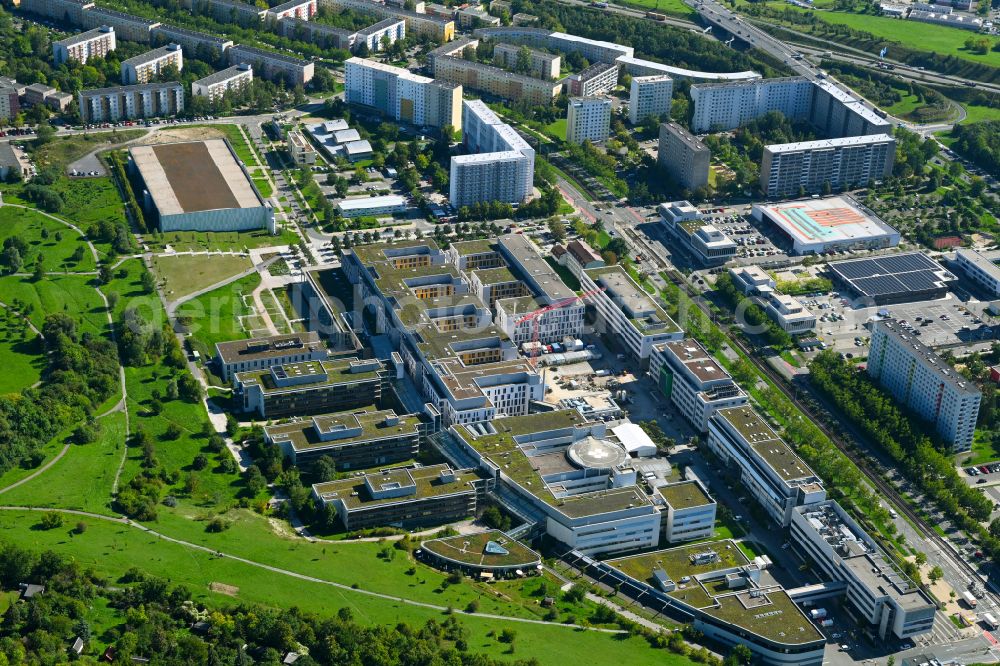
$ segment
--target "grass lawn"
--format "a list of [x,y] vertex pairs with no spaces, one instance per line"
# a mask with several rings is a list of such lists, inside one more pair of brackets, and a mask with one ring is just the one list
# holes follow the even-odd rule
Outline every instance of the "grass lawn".
[[580,282],[567,267],[560,265],[555,259],[550,256],[546,256],[546,260],[559,276],[566,285],[568,287],[574,291],[580,291]]
[[259,178],[253,178],[253,182],[264,199],[269,198],[272,194],[272,187],[270,183],[266,178],[261,177]]
[[172,255],[154,257],[153,264],[156,273],[163,282],[164,292],[168,300],[172,301],[213,285],[252,267],[250,259],[244,256],[226,255],[199,255]]
[[142,137],[149,132],[145,129],[117,130],[112,131],[59,137],[53,138],[48,144],[32,149],[33,157],[38,167],[55,166],[63,169],[73,162],[96,150],[105,150],[114,145]]
[[[901,43],[910,48],[918,48],[923,51],[955,56],[967,60],[1000,68],[1000,51],[991,51],[983,55],[977,55],[964,48],[964,42],[972,33],[961,29],[871,15],[836,12],[829,12],[817,12],[813,14],[820,20],[828,23],[846,25],[854,29],[867,32],[879,38]],[[805,12],[789,5],[781,4],[782,8],[794,9]],[[894,57],[890,47],[888,57]]]
[[957,458],[962,466],[978,465],[1000,460],[1000,442],[995,442],[991,432],[978,429],[975,432],[971,452]]
[[545,132],[555,139],[563,142],[566,138],[567,124],[567,118],[559,118],[545,127]]
[[963,104],[968,116],[961,122],[964,124],[995,120],[1000,120],[1000,108],[995,108],[969,104]]
[[[439,611],[411,606],[273,572],[227,558],[220,558],[148,535],[129,527],[96,520],[86,520],[89,529],[82,535],[71,534],[72,526],[46,531],[33,528],[41,514],[11,511],[0,514],[0,538],[34,549],[50,549],[73,556],[82,566],[89,566],[114,579],[137,564],[150,573],[190,587],[196,602],[218,606],[242,602],[250,602],[279,607],[301,606],[307,598],[309,611],[330,616],[342,607],[350,606],[359,622],[390,624],[399,622],[422,623],[429,619],[443,620]],[[643,640],[561,627],[518,623],[511,627],[517,632],[516,659],[536,658],[541,664],[562,664],[569,660],[590,663],[610,663],[627,660],[630,666],[682,666],[692,662],[662,650],[654,650]],[[469,650],[503,658],[509,647],[486,635],[498,628],[499,620],[457,613],[470,632]],[[236,598],[208,591],[211,582],[226,583],[240,588]],[[313,566],[309,574],[321,578],[339,567]],[[365,564],[368,575],[377,574],[381,560],[373,559]]]
[[[97,270],[94,258],[83,237],[75,231],[63,224],[32,210],[9,207],[0,207],[0,239],[16,237],[26,241],[29,250],[22,255],[23,265],[22,272],[29,272],[40,256],[47,270],[56,271],[87,272]],[[82,257],[77,261],[72,260],[72,255],[82,250]]]
[[160,235],[147,234],[144,238],[145,243],[155,252],[163,249],[168,245],[176,251],[242,251],[259,247],[278,246],[298,243],[299,237],[293,232],[288,230],[280,231],[277,235],[273,235],[264,230],[243,232],[170,232]]
[[4,364],[4,371],[0,376],[0,394],[16,392],[33,385],[40,380],[41,374],[45,366],[44,347],[40,338],[31,331],[20,317],[7,310],[0,310],[0,356]]
[[[4,503],[11,505],[40,506],[76,509],[111,515],[110,506],[112,486],[125,444],[125,415],[121,412],[116,412],[99,419],[100,435],[97,441],[85,445],[72,444],[66,454],[51,468],[38,477],[2,495]],[[62,435],[61,440],[67,439],[67,435]]]
[[107,332],[107,321],[104,305],[91,283],[92,277],[51,274],[37,283],[29,277],[10,276],[0,277],[0,300],[10,306],[17,299],[29,309],[28,316],[37,328],[41,329],[46,315],[50,313],[63,312],[71,316],[77,321],[80,332],[103,334]]
[[678,17],[692,19],[697,17],[697,13],[688,6],[681,0],[626,0],[615,4],[632,5],[645,9]]
[[178,310],[178,316],[182,317],[192,333],[192,342],[200,345],[202,355],[213,355],[215,342],[250,337],[240,318],[251,314],[250,309],[243,301],[243,295],[248,296],[260,282],[260,274],[253,274],[193,299],[180,306]]

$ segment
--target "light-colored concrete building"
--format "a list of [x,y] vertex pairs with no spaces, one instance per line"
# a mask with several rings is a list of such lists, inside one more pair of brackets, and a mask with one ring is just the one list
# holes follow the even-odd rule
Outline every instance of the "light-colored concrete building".
[[856,614],[874,626],[875,634],[881,639],[905,639],[931,633],[937,608],[933,600],[890,559],[874,539],[858,525],[836,501],[831,500],[815,505],[797,507],[792,513],[790,532],[792,543],[813,561],[828,579],[847,583],[846,597]]
[[971,449],[982,396],[975,384],[966,379],[915,336],[905,331],[892,319],[872,323],[872,334],[867,366],[868,374],[891,393],[896,400],[905,405],[921,418],[931,423],[940,437],[952,446],[954,453],[960,453]]
[[286,138],[289,152],[293,162],[298,165],[313,165],[316,161],[316,149],[306,137],[301,132],[295,131],[289,131]]
[[630,122],[634,125],[640,124],[648,117],[660,118],[670,113],[672,102],[673,80],[665,75],[633,77],[630,85],[629,114]]
[[463,147],[468,154],[452,157],[450,167],[450,202],[457,207],[494,201],[521,204],[531,196],[533,184],[535,151],[512,127],[505,123],[480,100],[463,101]]
[[567,109],[566,142],[574,144],[581,144],[585,141],[597,143],[607,140],[610,133],[610,124],[612,109],[612,100],[608,97],[584,97],[570,99]]
[[82,12],[94,7],[94,0],[21,0],[20,5],[21,10],[67,23],[73,25],[80,25]]
[[178,82],[168,82],[85,90],[78,93],[78,104],[82,123],[112,122],[157,117],[171,117],[184,109],[184,87]]
[[286,17],[277,22],[278,33],[288,38],[312,43],[324,48],[333,48],[345,50],[351,49],[355,42],[357,32],[313,21],[291,17]]
[[991,260],[981,253],[973,249],[959,248],[956,255],[956,264],[966,276],[983,288],[992,297],[1000,296],[1000,268]]
[[662,502],[663,512],[661,520],[663,539],[667,544],[676,544],[703,539],[709,539],[714,535],[717,504],[700,481],[691,480],[657,487],[654,503]]
[[417,35],[425,35],[443,44],[455,38],[455,21],[450,17],[443,18],[427,13],[420,13],[408,10],[390,3],[382,3],[371,0],[320,0],[321,4],[334,9],[341,8],[351,9],[383,19],[388,18],[400,18],[406,22],[406,30],[408,34]]
[[287,18],[293,18],[307,21],[313,17],[317,12],[317,0],[288,0],[288,1],[268,9],[266,14],[266,18],[274,22]]
[[17,88],[11,87],[0,87],[0,120],[8,121],[16,117],[20,111],[19,94]]
[[102,26],[52,43],[54,65],[58,65],[70,61],[85,63],[91,58],[96,57],[103,58],[116,49],[116,37],[114,28],[110,26]]
[[307,84],[314,76],[314,63],[309,61],[279,53],[264,50],[244,45],[235,45],[226,51],[230,65],[250,64],[253,68],[256,75],[272,81],[284,80],[291,86]]
[[674,181],[682,187],[692,190],[701,187],[707,186],[711,155],[710,150],[696,137],[675,122],[660,124],[658,148],[658,163]]
[[399,195],[392,194],[373,197],[361,197],[350,199],[342,199],[337,204],[337,208],[343,216],[348,218],[365,216],[374,217],[381,217],[390,216],[395,213],[406,212],[406,199]]
[[216,343],[214,361],[216,370],[224,381],[230,382],[235,373],[269,368],[274,365],[279,365],[309,361],[325,360],[329,354],[326,346],[315,331],[245,340],[235,340]]
[[815,329],[818,321],[817,317],[796,298],[792,296],[775,292],[771,292],[766,295],[764,312],[783,330],[791,334],[805,333]]
[[765,295],[776,288],[776,280],[763,269],[756,265],[730,267],[729,272],[735,286],[746,296]]
[[92,29],[109,26],[115,29],[116,39],[148,44],[152,42],[152,31],[161,24],[158,21],[104,7],[95,6],[87,9],[80,14],[80,25],[85,28]]
[[600,62],[591,65],[580,72],[566,77],[564,84],[568,95],[576,97],[594,97],[611,93],[617,85],[618,79],[618,68],[615,64]]
[[724,131],[737,128],[772,111],[778,111],[791,120],[808,120],[811,107],[813,85],[810,80],[800,76],[730,82],[710,83],[699,83],[692,85],[690,93],[694,108],[691,124],[692,131],[699,133],[711,131]]
[[748,397],[733,380],[731,376],[705,349],[701,344],[692,338],[662,343],[654,345],[649,367],[649,372],[665,396],[671,400],[685,418],[701,432],[707,432],[709,420],[718,410],[745,405]]
[[201,53],[203,59],[209,59],[220,56],[228,49],[233,46],[232,40],[219,36],[165,24],[159,24],[151,30],[153,42],[162,44],[171,43],[180,44],[189,57],[196,57]]
[[397,18],[386,18],[355,33],[352,44],[352,48],[359,48],[359,44],[364,44],[371,53],[382,51],[388,46],[406,37],[406,25],[404,20]]
[[387,117],[413,125],[440,128],[450,125],[454,130],[462,129],[462,86],[414,74],[405,69],[370,60],[355,57],[345,61],[345,98],[348,103],[360,105],[374,109]]
[[761,416],[748,405],[720,410],[709,419],[707,446],[725,465],[736,468],[747,491],[773,521],[781,527],[791,524],[793,509],[797,506],[815,505],[826,500],[826,492],[820,479],[774,431]]
[[250,64],[242,63],[216,72],[192,83],[192,95],[207,97],[213,102],[224,96],[227,92],[238,91],[251,84],[253,80],[253,69]]
[[173,43],[152,50],[121,62],[120,68],[122,84],[127,85],[147,83],[154,78],[158,77],[167,67],[175,67],[178,73],[183,69],[183,58],[181,45]]
[[511,69],[516,68],[522,49],[526,50],[529,58],[531,76],[545,80],[554,80],[558,78],[561,70],[561,59],[559,55],[524,46],[500,43],[494,47],[494,63],[501,67]]
[[760,171],[760,187],[767,197],[784,197],[798,194],[820,192],[827,184],[834,190],[866,185],[871,182],[880,181],[892,174],[895,152],[895,140],[888,134],[869,135],[765,146]]
[[466,88],[513,101],[522,101],[531,105],[550,105],[562,90],[562,83],[544,80],[508,71],[499,67],[452,56],[441,56],[434,59],[434,74],[436,79],[453,82]]

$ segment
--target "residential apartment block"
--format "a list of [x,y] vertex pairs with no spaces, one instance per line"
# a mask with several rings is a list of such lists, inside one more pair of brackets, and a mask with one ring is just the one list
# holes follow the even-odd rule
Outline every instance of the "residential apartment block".
[[618,83],[618,65],[602,62],[598,62],[590,65],[581,71],[565,78],[566,94],[577,97],[593,97],[611,93]]
[[253,69],[251,65],[244,63],[218,71],[192,83],[192,95],[206,97],[213,102],[223,97],[227,92],[238,91],[251,84],[253,80]]
[[17,88],[11,87],[0,87],[0,120],[8,121],[16,117],[20,111],[19,94]]
[[640,124],[648,117],[660,118],[670,113],[672,103],[673,81],[670,77],[662,75],[633,77],[630,86],[629,109],[629,121],[634,125]]
[[179,43],[189,56],[204,54],[201,58],[208,59],[222,55],[225,51],[233,45],[232,41],[223,37],[179,27],[163,24],[159,24],[152,29],[152,38],[154,43]]
[[873,181],[879,181],[891,175],[895,157],[895,140],[887,134],[870,135],[765,146],[760,171],[760,187],[767,197],[782,197],[796,195],[803,191],[807,193],[819,192],[827,185],[834,189],[842,189],[854,186],[863,186]]
[[74,25],[80,25],[82,12],[94,7],[94,0],[20,0],[20,10],[47,17],[59,21]]
[[355,57],[345,61],[345,98],[348,103],[369,107],[393,119],[414,125],[438,128],[449,126],[456,130],[462,129],[462,86],[414,74],[405,69],[370,60]]
[[168,82],[85,90],[78,92],[78,103],[82,123],[112,122],[157,117],[171,117],[184,109],[184,87],[178,82]]
[[302,470],[324,457],[331,458],[338,471],[344,471],[382,466],[404,462],[416,458],[424,427],[417,415],[398,415],[392,410],[382,410],[369,407],[355,410],[317,415],[307,419],[295,419],[290,422],[264,426],[264,435],[267,441],[281,447],[283,454]]
[[436,79],[453,82],[467,88],[508,100],[524,102],[531,105],[549,105],[562,90],[562,84],[558,82],[548,81],[525,75],[517,74],[495,66],[452,56],[439,56],[434,59],[434,74]]
[[226,51],[230,65],[250,64],[257,75],[272,81],[284,80],[291,86],[307,84],[314,76],[314,62],[278,53],[242,45],[234,45]]
[[376,404],[381,397],[385,376],[380,360],[361,360],[353,359],[302,361],[272,365],[267,369],[237,372],[233,376],[233,403],[240,411],[256,414],[256,418],[269,419],[293,415],[309,415],[340,411]]
[[607,97],[570,98],[567,110],[567,118],[566,141],[573,144],[581,144],[587,141],[598,143],[606,140],[609,136],[612,107],[612,99]]
[[530,76],[545,80],[554,80],[558,78],[561,70],[561,59],[559,55],[536,49],[501,43],[495,45],[493,55],[495,65],[509,69],[513,69],[517,64],[522,49],[527,49],[530,65]]
[[788,526],[791,522],[794,507],[815,505],[826,500],[826,492],[821,481],[772,429],[757,412],[748,406],[720,410],[709,419],[707,445],[709,450],[725,464],[735,468],[750,495],[773,521],[781,526]]
[[692,190],[701,187],[707,186],[711,155],[710,150],[696,137],[675,122],[660,124],[658,148],[658,162],[668,175],[682,187]]
[[534,149],[511,127],[503,122],[481,100],[463,101],[462,114],[463,142],[466,155],[452,156],[450,167],[450,200],[453,206],[458,207],[479,203],[498,201],[519,204],[525,202],[532,192],[534,173]]
[[268,9],[266,15],[266,19],[276,22],[288,18],[293,18],[307,21],[317,13],[317,0],[288,0],[288,1]]
[[179,73],[183,68],[183,57],[180,45],[173,43],[152,50],[121,62],[121,77],[123,85],[144,84],[157,77],[168,67],[174,67]]
[[595,307],[601,327],[600,332],[615,340],[617,344],[623,347],[643,366],[647,366],[654,346],[659,343],[680,340],[684,337],[683,332],[649,294],[634,281],[620,265],[582,270],[580,281],[582,290],[593,293],[586,297],[587,302]]
[[982,395],[974,383],[966,380],[931,349],[920,342],[918,338],[905,331],[892,319],[872,323],[872,334],[867,366],[868,374],[919,417],[931,423],[942,439],[951,445],[954,452],[958,453],[970,450],[975,430]]
[[405,38],[406,34],[406,23],[400,18],[387,18],[357,32],[354,36],[352,47],[358,47],[359,44],[363,44],[372,52],[382,51],[385,47]]
[[428,13],[420,13],[387,3],[382,3],[371,0],[320,0],[321,4],[335,9],[340,8],[348,8],[383,19],[388,18],[397,18],[406,21],[406,33],[416,35],[425,35],[439,42],[444,43],[452,40],[455,36],[455,23],[450,17],[444,18],[438,17]]
[[793,544],[807,555],[830,580],[843,582],[847,584],[846,598],[857,615],[873,626],[875,634],[881,639],[905,639],[932,632],[937,607],[935,602],[888,557],[876,541],[857,524],[835,500],[798,508],[792,512],[790,531]]
[[650,359],[649,372],[665,396],[669,398],[685,418],[701,432],[708,432],[708,420],[719,410],[741,406],[747,404],[747,396],[733,380],[731,376],[704,348],[699,342],[691,338],[663,343],[655,345]]
[[116,48],[115,28],[105,25],[52,43],[54,65],[57,65],[71,61],[86,63],[90,58],[97,57],[103,58]]
[[333,48],[347,50],[351,49],[354,45],[357,32],[320,23],[297,18],[284,18],[277,22],[278,31],[282,36],[300,41],[310,42],[325,48]]
[[151,43],[153,30],[160,25],[158,21],[102,7],[91,7],[80,13],[80,26],[89,29],[95,29],[104,26],[109,26],[113,28],[117,39],[142,43]]
[[193,13],[206,15],[221,23],[231,23],[246,27],[258,26],[264,21],[268,10],[259,8],[256,4],[235,0],[183,0],[181,5]]

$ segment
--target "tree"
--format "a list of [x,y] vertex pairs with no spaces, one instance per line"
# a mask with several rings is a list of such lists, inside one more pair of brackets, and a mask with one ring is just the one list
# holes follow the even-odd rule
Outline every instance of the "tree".
[[149,271],[144,271],[141,276],[140,280],[144,293],[151,294],[155,291],[156,285],[155,279]]
[[16,246],[9,246],[4,249],[0,259],[7,270],[7,272],[12,274],[19,272],[23,265],[22,255]]
[[52,530],[61,527],[63,523],[63,517],[61,513],[55,512],[45,512],[42,516],[40,523],[41,528],[45,530]]
[[563,243],[567,237],[566,225],[559,219],[553,219],[549,221],[548,226],[549,230],[552,235],[555,242],[558,243]]
[[43,262],[40,257],[34,267],[32,275],[32,280],[35,282],[39,282],[45,278],[46,274]]
[[47,144],[53,139],[56,132],[55,128],[48,123],[44,123],[39,125],[36,132],[35,146],[41,146]]
[[935,583],[943,577],[943,572],[940,566],[935,565],[928,573],[928,577],[932,584]]

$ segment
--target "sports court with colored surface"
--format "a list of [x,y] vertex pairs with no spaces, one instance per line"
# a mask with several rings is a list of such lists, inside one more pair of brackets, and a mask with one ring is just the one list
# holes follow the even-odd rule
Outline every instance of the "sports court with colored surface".
[[856,248],[879,248],[896,246],[899,241],[899,233],[875,215],[852,199],[845,197],[836,196],[827,198],[809,199],[770,205],[754,205],[753,214],[757,220],[771,223],[791,243],[794,253],[803,254],[812,252],[820,253],[832,250]]

